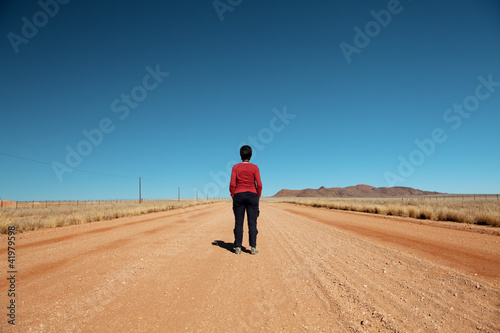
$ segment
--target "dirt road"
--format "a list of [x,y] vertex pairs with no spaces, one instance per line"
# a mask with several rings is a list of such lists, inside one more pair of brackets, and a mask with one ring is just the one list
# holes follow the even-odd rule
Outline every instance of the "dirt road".
[[16,241],[16,326],[8,325],[7,241],[4,234],[0,241],[1,261],[0,290],[1,312],[0,332],[155,332],[330,331],[336,332],[357,331],[437,331],[441,332],[500,331],[500,239],[499,235],[480,233],[488,228],[447,228],[447,224],[423,223],[417,221],[281,204],[262,203],[259,221],[258,255],[252,256],[247,251],[238,256],[231,250],[233,221],[230,203],[218,203],[129,218],[18,234]]

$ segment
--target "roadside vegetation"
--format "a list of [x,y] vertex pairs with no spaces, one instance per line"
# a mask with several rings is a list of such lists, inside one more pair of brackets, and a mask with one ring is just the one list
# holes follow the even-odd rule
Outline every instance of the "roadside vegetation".
[[50,228],[81,224],[125,217],[136,216],[150,213],[159,212],[188,207],[196,205],[212,203],[213,201],[179,200],[154,200],[153,202],[145,201],[141,204],[128,201],[124,202],[120,202],[106,203],[98,205],[80,206],[58,206],[40,207],[4,208],[0,209],[0,234],[7,233],[8,226],[15,226],[17,232],[23,232],[31,230],[36,230],[44,228]]
[[285,202],[314,207],[369,213],[374,214],[398,216],[427,220],[444,221],[448,221],[500,227],[500,201],[488,200],[474,200],[468,199],[461,201],[457,200],[453,201],[444,197],[435,201],[423,198],[399,198],[377,199],[351,198],[346,199],[338,198],[289,198],[278,200],[281,202]]

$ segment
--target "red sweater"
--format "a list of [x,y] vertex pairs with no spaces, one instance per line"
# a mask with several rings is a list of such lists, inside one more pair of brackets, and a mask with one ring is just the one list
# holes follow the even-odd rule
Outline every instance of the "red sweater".
[[259,168],[255,165],[251,163],[240,163],[233,166],[231,175],[230,188],[229,187],[232,198],[234,194],[244,192],[250,192],[257,193],[259,197],[261,196],[262,186]]

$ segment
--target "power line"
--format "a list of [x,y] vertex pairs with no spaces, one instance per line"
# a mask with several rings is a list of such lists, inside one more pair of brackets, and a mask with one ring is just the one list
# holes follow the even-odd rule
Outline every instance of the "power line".
[[42,164],[51,165],[50,163],[36,160],[31,159],[23,157],[13,155],[0,152],[0,155],[3,155],[8,156],[14,158],[25,160]]
[[[117,175],[115,174],[105,173],[96,171],[92,171],[75,168],[71,168],[71,170],[88,173],[95,174],[103,175],[107,176],[125,178],[131,178],[135,179],[138,177],[132,176]],[[32,159],[14,155],[0,152],[0,155],[2,155],[10,157],[28,161],[51,166],[53,164],[46,162]]]
[[145,181],[150,184],[152,184],[163,187],[169,187],[166,185],[162,184],[155,181],[152,181],[148,178],[142,177],[143,182]]

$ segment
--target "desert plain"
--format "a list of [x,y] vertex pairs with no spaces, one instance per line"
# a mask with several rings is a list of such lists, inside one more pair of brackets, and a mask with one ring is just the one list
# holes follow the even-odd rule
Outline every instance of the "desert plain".
[[[432,221],[310,207],[288,203],[262,202],[260,208],[258,246],[260,254],[249,255],[248,244],[241,255],[233,254],[233,216],[230,202],[218,202],[117,219],[24,232],[16,234],[16,326],[8,324],[7,310],[9,281],[5,278],[0,279],[0,301],[4,314],[0,326],[2,332],[246,332],[308,332],[466,332],[477,331],[494,332],[500,330],[500,248],[498,227]],[[0,235],[0,252],[7,253],[7,235]],[[7,255],[0,263],[2,275],[8,271]]]

